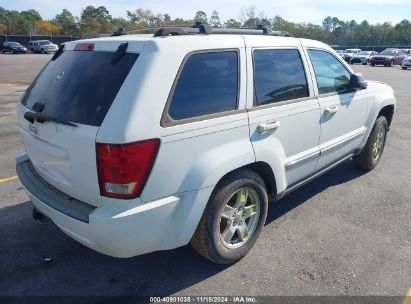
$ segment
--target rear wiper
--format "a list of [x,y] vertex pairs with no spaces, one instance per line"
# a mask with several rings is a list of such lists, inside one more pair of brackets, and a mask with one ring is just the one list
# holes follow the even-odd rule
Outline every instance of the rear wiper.
[[31,112],[27,112],[24,114],[24,118],[30,122],[32,123],[36,120],[41,123],[48,121],[56,123],[70,126],[75,127],[77,127],[77,125],[71,122],[50,116],[42,113]]

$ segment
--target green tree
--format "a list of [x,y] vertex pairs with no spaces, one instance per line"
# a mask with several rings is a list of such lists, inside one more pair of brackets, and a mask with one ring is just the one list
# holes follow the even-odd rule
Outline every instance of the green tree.
[[219,14],[219,12],[215,10],[214,9],[209,20],[209,24],[213,27],[217,27],[218,28],[222,26]]
[[171,18],[169,14],[165,13],[163,16],[163,18],[165,25],[167,25],[171,23]]
[[108,32],[112,31],[111,26],[111,22],[112,18],[107,9],[103,6],[97,7],[92,6],[88,6],[81,12],[80,23],[80,27],[83,33],[101,33]]
[[207,14],[203,11],[197,11],[197,12],[194,18],[194,22],[199,22],[203,24],[208,24]]
[[75,36],[80,34],[79,29],[77,25],[76,19],[69,10],[65,9],[61,12],[61,13],[56,15],[53,21],[53,22],[61,27],[61,33],[64,35],[71,35]]
[[225,21],[227,22],[224,23],[224,27],[227,28],[237,28],[241,27],[241,22],[240,22],[237,20],[233,18],[231,18]]

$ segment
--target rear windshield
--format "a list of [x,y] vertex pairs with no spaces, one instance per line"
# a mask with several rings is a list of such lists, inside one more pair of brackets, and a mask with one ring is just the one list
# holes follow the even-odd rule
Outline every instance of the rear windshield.
[[139,54],[131,53],[127,53],[116,63],[112,65],[111,61],[115,52],[85,51],[65,51],[54,61],[50,61],[37,77],[28,89],[22,100],[22,104],[30,109],[37,103],[44,103],[43,113],[54,118],[87,125],[100,126],[112,104],[120,88],[137,58]]

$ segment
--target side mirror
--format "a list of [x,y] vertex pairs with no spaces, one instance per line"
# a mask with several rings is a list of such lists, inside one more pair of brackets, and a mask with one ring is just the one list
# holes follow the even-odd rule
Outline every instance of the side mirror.
[[351,75],[348,86],[351,89],[357,90],[366,89],[368,85],[368,84],[363,75],[358,73],[355,73]]

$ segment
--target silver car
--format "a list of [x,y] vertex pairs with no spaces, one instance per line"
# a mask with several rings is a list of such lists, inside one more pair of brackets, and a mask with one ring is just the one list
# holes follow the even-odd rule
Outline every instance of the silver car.
[[403,61],[401,65],[402,69],[405,70],[409,68],[411,68],[411,56],[407,56],[409,57],[406,57]]
[[36,40],[34,41],[30,41],[29,44],[29,48],[32,53],[43,53],[41,54],[53,53],[57,51],[58,50],[58,46],[50,41],[48,40]]
[[351,64],[360,63],[364,65],[367,65],[369,62],[370,56],[377,55],[378,53],[379,52],[371,51],[362,51],[360,52],[352,55],[352,56],[349,63]]

